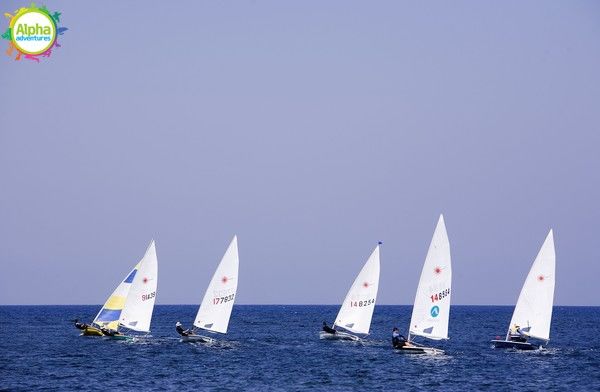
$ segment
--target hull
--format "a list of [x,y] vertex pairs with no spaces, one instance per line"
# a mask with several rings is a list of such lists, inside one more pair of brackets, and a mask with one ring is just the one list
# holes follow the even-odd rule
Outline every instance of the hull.
[[320,331],[319,335],[320,339],[329,340],[339,340],[356,341],[360,341],[361,339],[357,336],[349,333],[338,331],[334,334],[323,331]]
[[93,327],[90,326],[82,330],[81,336],[104,336],[100,329]]
[[442,350],[438,349],[429,347],[423,347],[414,346],[410,347],[406,347],[394,348],[397,352],[405,354],[418,354],[439,355],[444,354],[446,353]]
[[105,336],[105,339],[112,340],[130,340],[134,338],[131,336],[124,335],[118,334],[120,335]]
[[542,347],[541,345],[537,345],[525,342],[520,342],[501,340],[491,340],[492,344],[494,348],[509,348],[521,350],[536,350]]
[[200,343],[214,343],[215,341],[216,340],[209,337],[198,335],[190,335],[188,336],[181,336],[181,342]]

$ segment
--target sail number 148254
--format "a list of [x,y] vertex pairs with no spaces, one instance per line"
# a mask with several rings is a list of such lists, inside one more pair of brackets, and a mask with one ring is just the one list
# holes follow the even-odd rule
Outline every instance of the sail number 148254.
[[450,294],[450,288],[449,288],[435,294],[430,297],[433,303],[434,302],[441,300]]

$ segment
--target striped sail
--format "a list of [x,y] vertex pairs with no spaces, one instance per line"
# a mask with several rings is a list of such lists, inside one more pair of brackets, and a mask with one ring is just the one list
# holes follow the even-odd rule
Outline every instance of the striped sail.
[[125,304],[130,289],[140,265],[139,262],[135,267],[118,286],[107,300],[95,318],[92,324],[114,330],[118,329],[120,316]]

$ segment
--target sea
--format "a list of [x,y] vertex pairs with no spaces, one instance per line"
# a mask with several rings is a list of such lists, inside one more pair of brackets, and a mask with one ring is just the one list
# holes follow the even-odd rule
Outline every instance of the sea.
[[151,334],[132,341],[119,341],[80,336],[70,320],[92,321],[99,306],[0,306],[0,390],[5,391],[204,391],[471,391],[600,391],[600,307],[554,307],[550,344],[545,350],[526,352],[491,348],[490,340],[505,334],[514,307],[490,306],[452,306],[448,341],[428,341],[431,346],[445,349],[446,355],[405,355],[391,348],[391,329],[397,325],[405,335],[412,306],[376,306],[370,334],[363,342],[318,340],[322,321],[333,322],[339,306],[275,305],[262,306],[235,305],[227,334],[212,336],[218,340],[214,344],[181,343],[174,327],[176,320],[189,327],[198,307],[190,305],[159,305],[155,307]]

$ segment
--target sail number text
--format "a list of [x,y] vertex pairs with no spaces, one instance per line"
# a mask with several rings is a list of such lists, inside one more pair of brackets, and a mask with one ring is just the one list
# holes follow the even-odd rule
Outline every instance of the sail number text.
[[350,301],[351,308],[352,307],[361,307],[368,306],[372,304],[375,304],[375,299],[368,299],[370,300],[358,301]]
[[450,294],[450,290],[449,288],[435,294],[430,297],[433,303],[434,302],[441,300]]
[[227,303],[225,302],[233,301],[235,294],[231,294],[226,296],[221,297],[217,297],[213,298],[213,304],[217,305],[218,304]]
[[150,300],[151,299],[155,298],[156,294],[156,292],[153,292],[149,294],[143,294],[142,297],[142,301]]

